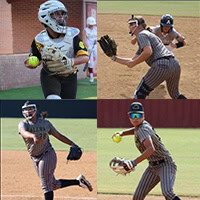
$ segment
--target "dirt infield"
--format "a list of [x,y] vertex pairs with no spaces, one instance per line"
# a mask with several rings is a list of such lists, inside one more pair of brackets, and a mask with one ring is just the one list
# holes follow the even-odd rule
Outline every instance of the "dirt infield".
[[[31,160],[27,152],[21,151],[2,151],[2,178],[1,176],[2,185],[1,200],[27,200],[32,199],[37,200],[43,199],[43,195],[41,187],[39,178],[36,173]],[[67,152],[57,152],[57,160],[58,158],[57,167],[55,173],[55,178],[69,179],[73,179],[77,177],[81,173],[86,176],[93,186],[94,190],[91,192],[78,186],[74,186],[58,190],[54,192],[55,199],[82,200],[96,200],[97,196],[96,194],[97,192],[96,186],[97,174],[96,169],[97,157],[95,152],[85,152],[82,157],[80,161],[76,161],[66,164],[65,159]]]
[[[132,196],[130,195],[112,195],[102,194],[98,194],[98,200],[132,200]],[[146,200],[162,200],[166,199],[164,197],[156,196],[149,196],[144,199]],[[185,197],[181,197],[182,200],[200,200],[200,198],[195,198]]]
[[[200,70],[199,66],[200,58],[200,38],[196,36],[199,31],[200,18],[191,18],[175,17],[174,21],[175,29],[184,36],[187,45],[184,47],[179,49],[175,49],[174,53],[180,63],[182,72],[181,71],[180,86],[180,92],[190,99],[200,99],[200,89],[198,86],[200,83]],[[99,99],[120,99],[133,98],[134,92],[142,78],[148,70],[149,68],[146,63],[142,63],[132,69],[128,69],[126,65],[121,65],[112,61],[104,55],[98,44],[98,85],[97,90]],[[104,34],[108,34],[115,39],[118,45],[118,55],[124,57],[133,57],[138,47],[137,45],[134,46],[130,44],[131,39],[126,21],[131,17],[128,15],[122,15],[98,14],[98,38]],[[153,99],[168,99],[170,98],[166,89],[160,86],[152,92],[148,98]],[[144,16],[147,25],[152,26],[158,25],[160,20],[160,16]]]

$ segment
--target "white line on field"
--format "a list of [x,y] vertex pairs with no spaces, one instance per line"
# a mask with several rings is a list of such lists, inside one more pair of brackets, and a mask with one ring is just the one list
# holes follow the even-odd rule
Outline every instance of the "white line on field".
[[[97,200],[97,198],[93,197],[71,197],[67,196],[69,197],[65,196],[58,196],[54,198],[57,199],[66,199],[81,200]],[[19,197],[26,198],[43,198],[42,196],[36,195],[1,195],[2,198],[15,198]]]

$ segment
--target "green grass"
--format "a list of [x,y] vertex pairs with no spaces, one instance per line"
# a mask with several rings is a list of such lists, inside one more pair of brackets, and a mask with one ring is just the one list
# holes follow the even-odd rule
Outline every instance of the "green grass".
[[109,14],[107,13],[114,14],[126,14],[145,15],[161,15],[169,13],[170,14],[174,16],[195,17],[200,17],[200,2],[198,1],[98,1],[98,7],[97,5],[98,10],[98,14]]
[[[125,194],[133,194],[141,177],[141,176],[148,164],[146,160],[139,164],[136,168],[136,170],[129,175],[125,176],[117,176],[109,167],[109,162],[113,157],[117,156],[129,159],[134,159],[140,155],[139,151],[136,149],[133,136],[124,137],[120,143],[114,143],[111,138],[114,132],[121,129],[98,129],[97,134],[97,141],[98,139],[97,147],[97,175],[98,193]],[[155,129],[160,136],[165,146],[169,150],[173,157],[178,167],[175,185],[174,189],[177,194],[184,196],[200,196],[200,192],[199,188],[200,182],[199,166],[200,166],[199,146],[200,142],[200,129]],[[160,184],[158,184],[152,191],[150,194],[159,195],[161,194]]]
[[[20,88],[5,90],[1,90],[0,93],[0,99],[44,99],[44,98],[41,86],[36,86],[34,87]],[[96,78],[93,84],[91,84],[89,83],[89,79],[87,78],[79,80],[78,79],[78,84],[77,99],[97,99],[97,81]]]
[[[61,133],[70,139],[83,148],[85,152],[96,152],[96,148],[97,144],[96,145],[97,137],[97,126],[96,119],[59,119],[49,118],[49,119],[59,132]],[[18,133],[18,123],[23,119],[21,118],[2,118],[1,121],[1,149],[4,150],[26,150],[26,147],[22,138]],[[69,146],[61,142],[52,136],[50,136],[50,140],[55,150],[60,151],[65,151],[69,150]]]

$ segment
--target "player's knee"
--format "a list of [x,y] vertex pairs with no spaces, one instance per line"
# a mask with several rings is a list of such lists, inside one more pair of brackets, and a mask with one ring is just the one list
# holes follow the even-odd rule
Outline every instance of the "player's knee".
[[139,86],[136,90],[134,94],[134,99],[145,99],[147,95],[148,96],[149,95],[151,91],[152,91],[154,90],[147,85],[146,84],[143,79]]
[[58,95],[50,94],[52,95],[49,95],[45,98],[48,99],[60,99],[62,98]]
[[177,99],[187,99],[184,95],[180,94]]

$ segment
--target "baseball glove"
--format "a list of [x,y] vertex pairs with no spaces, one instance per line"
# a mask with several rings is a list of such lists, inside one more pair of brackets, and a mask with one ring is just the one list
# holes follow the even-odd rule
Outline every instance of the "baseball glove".
[[66,161],[73,160],[79,160],[80,159],[82,155],[82,151],[80,147],[76,145],[74,145],[70,147],[70,150],[68,155],[66,159],[68,160]]
[[124,159],[117,157],[116,157],[112,159],[109,164],[111,169],[118,174],[124,175],[128,174],[134,170],[135,168],[135,166],[131,160]]
[[115,40],[113,40],[110,36],[106,35],[102,36],[98,41],[98,42],[100,45],[100,46],[105,54],[109,57],[116,56],[117,52],[117,46]]

